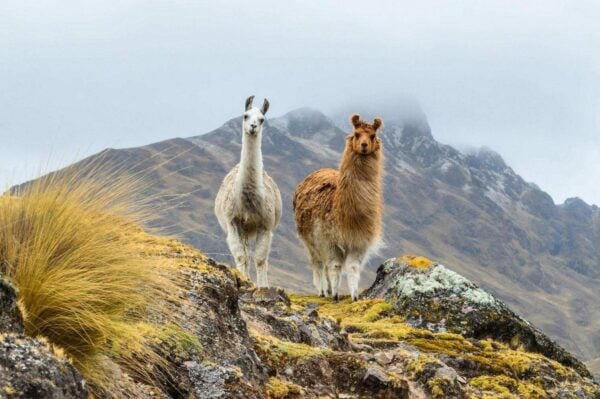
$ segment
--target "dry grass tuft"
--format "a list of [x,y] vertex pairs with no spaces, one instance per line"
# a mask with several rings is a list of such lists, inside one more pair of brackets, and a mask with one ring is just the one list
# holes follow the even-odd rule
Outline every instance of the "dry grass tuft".
[[[160,363],[160,357],[148,346],[133,344],[140,337],[132,333],[131,325],[144,318],[153,306],[160,306],[160,299],[166,297],[173,283],[166,272],[149,258],[143,255],[144,232],[136,225],[145,219],[140,200],[141,191],[135,178],[118,178],[119,173],[101,173],[96,170],[82,177],[73,171],[45,177],[0,197],[0,274],[5,275],[18,287],[20,308],[23,312],[26,332],[29,336],[46,338],[50,344],[60,347],[82,373],[94,391],[109,391],[115,364],[126,358],[128,364],[120,364],[130,374],[149,378],[149,364]],[[131,343],[137,352],[136,357],[123,353],[116,354],[111,348],[113,342]]]

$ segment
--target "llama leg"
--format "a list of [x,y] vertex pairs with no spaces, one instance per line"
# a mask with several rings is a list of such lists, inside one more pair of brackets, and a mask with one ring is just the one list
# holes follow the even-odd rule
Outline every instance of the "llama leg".
[[313,272],[313,283],[318,292],[321,297],[325,297],[325,291],[323,287],[326,274],[323,263],[315,251],[308,246],[309,256],[310,254],[310,260]]
[[341,275],[342,267],[341,262],[337,261],[332,261],[329,265],[327,269],[329,280],[331,283],[331,288],[333,299],[337,302],[339,298],[339,288],[341,279]]
[[324,277],[324,272],[323,268],[322,263],[316,261],[312,261],[311,264],[312,264],[313,276],[313,283],[318,292],[321,297],[325,296],[324,295],[322,284]]
[[227,243],[237,268],[244,276],[248,277],[249,265],[248,253],[247,248],[247,242],[241,237],[241,233],[239,228],[233,224],[229,224],[227,232]]
[[321,265],[321,294],[320,296],[324,297],[329,296],[331,295],[331,291],[330,286],[329,279],[326,267],[322,264]]
[[272,232],[268,230],[263,230],[258,232],[256,242],[255,259],[257,275],[257,284],[258,288],[268,288],[269,286],[267,274],[268,272],[268,262],[267,262],[271,244],[272,238]]
[[362,265],[362,257],[356,254],[349,254],[346,263],[346,271],[349,290],[353,301],[356,301],[358,298],[358,290]]
[[314,265],[313,263],[312,267],[313,273],[313,283],[318,292],[320,296],[324,296],[322,294],[321,287],[322,271],[319,265]]

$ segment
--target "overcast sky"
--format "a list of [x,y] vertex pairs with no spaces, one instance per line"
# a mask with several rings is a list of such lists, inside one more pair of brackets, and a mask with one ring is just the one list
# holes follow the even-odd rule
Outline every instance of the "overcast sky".
[[32,176],[51,156],[51,164],[66,162],[108,147],[136,146],[174,137],[187,137],[205,132],[241,113],[246,95],[268,96],[272,104],[271,115],[280,115],[295,107],[311,106],[331,113],[346,103],[384,106],[405,95],[417,97],[439,141],[462,147],[485,145],[499,152],[516,171],[550,193],[557,203],[572,195],[600,205],[600,4],[592,1],[352,1],[347,0],[291,1],[87,1],[1,0],[0,9],[0,185],[4,186]]

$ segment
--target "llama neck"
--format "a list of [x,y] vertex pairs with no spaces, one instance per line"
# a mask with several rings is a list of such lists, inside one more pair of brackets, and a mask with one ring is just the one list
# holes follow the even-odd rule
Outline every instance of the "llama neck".
[[357,155],[347,145],[339,169],[340,174],[338,185],[334,199],[334,208],[338,219],[342,225],[351,230],[359,230],[375,234],[381,223],[382,199],[382,171],[383,157],[380,151],[367,156]]
[[254,187],[262,189],[263,185],[263,164],[260,137],[252,138],[243,133],[240,166],[237,177],[238,187],[243,188]]

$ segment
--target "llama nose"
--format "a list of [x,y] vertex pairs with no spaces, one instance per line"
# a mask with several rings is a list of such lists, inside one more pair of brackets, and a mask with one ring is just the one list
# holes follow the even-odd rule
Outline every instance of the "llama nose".
[[362,148],[365,149],[366,149],[368,145],[366,142],[362,142],[364,143],[361,143]]
[[257,125],[256,124],[252,124],[250,125],[252,129],[256,129],[257,127]]

